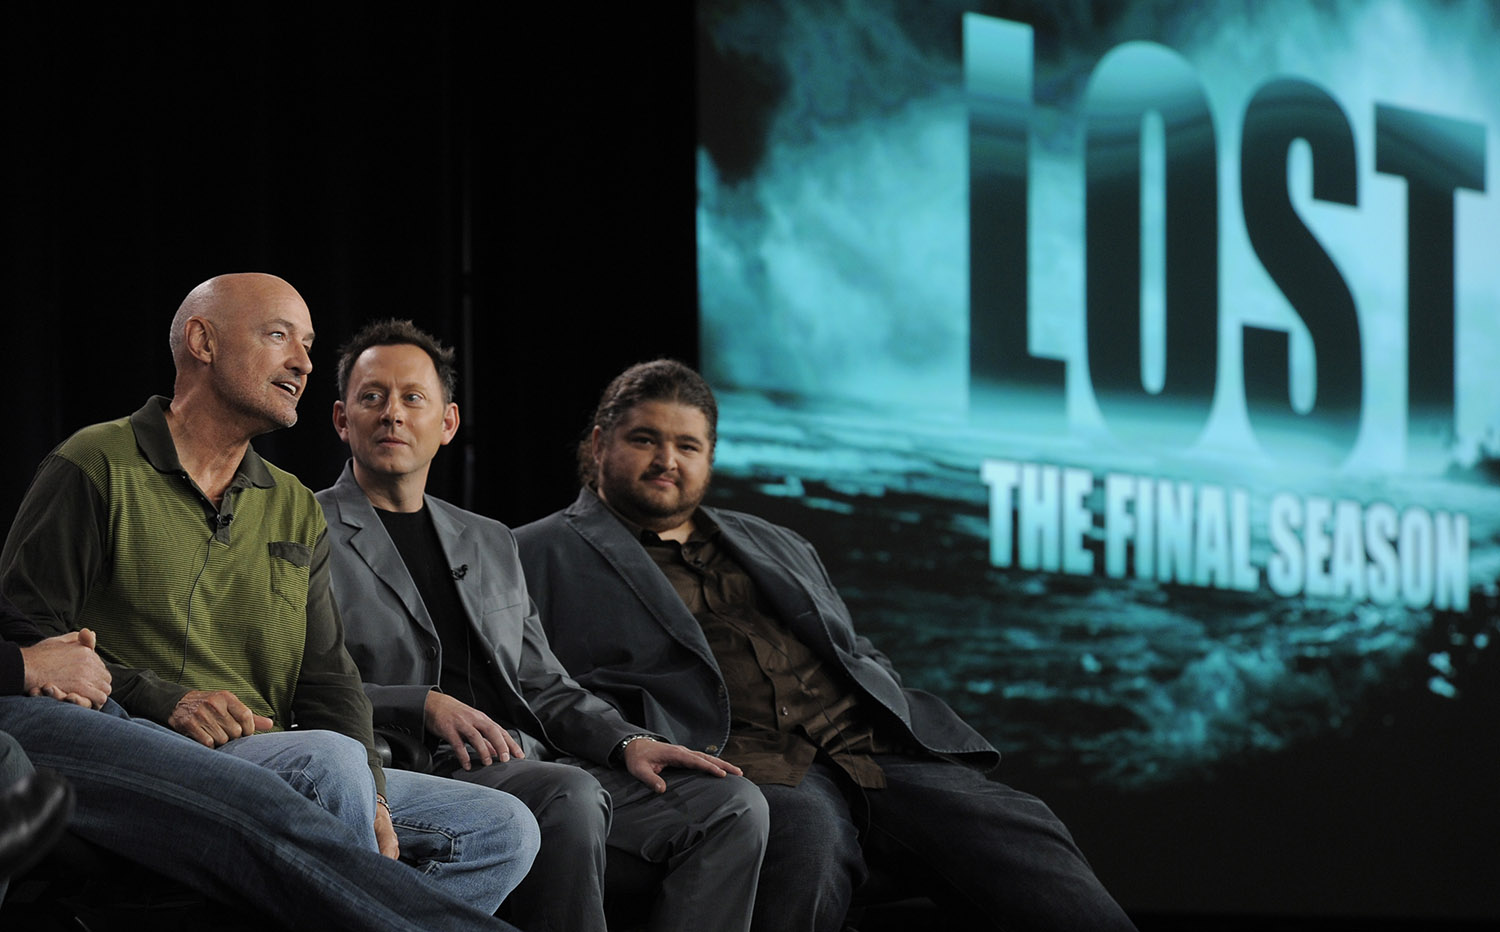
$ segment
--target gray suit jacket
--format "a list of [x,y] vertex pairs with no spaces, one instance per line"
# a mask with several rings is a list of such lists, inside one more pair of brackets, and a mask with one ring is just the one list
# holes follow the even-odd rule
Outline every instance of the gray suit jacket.
[[[527,580],[555,654],[583,686],[613,702],[625,716],[678,743],[717,755],[723,747],[731,729],[729,701],[721,673],[700,627],[650,556],[591,490],[585,489],[571,506],[515,531]],[[790,530],[740,512],[704,508],[722,530],[722,540],[794,633],[827,663],[847,674],[864,697],[890,713],[888,723],[926,750],[987,770],[998,764],[1000,754],[935,695],[903,687],[889,660],[854,630],[850,615],[811,544]]]
[[[474,660],[485,662],[506,708],[481,710],[506,727],[518,732],[527,757],[537,757],[541,744],[602,764],[625,736],[651,730],[628,723],[613,706],[580,687],[566,672],[549,647],[527,589],[511,531],[502,524],[427,495],[425,500],[449,565],[469,568],[456,587],[477,638]],[[442,662],[441,645],[415,583],[370,502],[354,478],[351,463],[335,485],[316,494],[330,527],[332,589],[344,620],[347,648],[358,666],[378,724],[391,724],[418,736],[425,735],[423,709],[427,693],[437,685]]]

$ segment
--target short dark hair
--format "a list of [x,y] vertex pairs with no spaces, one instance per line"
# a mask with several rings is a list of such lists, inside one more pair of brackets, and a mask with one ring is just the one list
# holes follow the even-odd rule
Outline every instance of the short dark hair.
[[592,457],[592,434],[596,426],[607,436],[630,409],[641,403],[652,401],[669,401],[697,408],[702,412],[707,422],[710,454],[716,444],[717,406],[712,390],[700,374],[687,365],[672,359],[658,359],[633,365],[620,374],[605,388],[595,412],[580,441],[578,449],[579,479],[585,487],[594,488],[597,483],[597,469]]
[[445,405],[454,401],[457,383],[456,354],[454,349],[441,343],[437,338],[417,327],[412,321],[392,318],[373,322],[366,325],[341,347],[337,371],[338,398],[347,402],[348,379],[354,363],[364,351],[374,346],[397,345],[414,345],[425,351],[431,359],[443,389]]

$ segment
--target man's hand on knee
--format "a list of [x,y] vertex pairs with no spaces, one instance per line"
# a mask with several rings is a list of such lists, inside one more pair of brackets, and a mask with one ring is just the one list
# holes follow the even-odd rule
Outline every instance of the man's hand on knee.
[[659,774],[668,767],[679,767],[702,770],[720,777],[730,774],[742,775],[740,768],[719,758],[678,745],[661,742],[647,737],[627,743],[623,752],[623,761],[627,770],[640,781],[650,786],[658,793],[666,791],[666,784]]
[[488,766],[496,761],[505,762],[513,758],[524,759],[525,755],[520,746],[507,730],[482,712],[449,695],[433,689],[427,695],[424,706],[425,723],[428,730],[451,745],[456,758],[464,770],[471,770],[472,762],[465,745],[473,747],[483,765]]
[[191,690],[180,699],[168,721],[169,727],[211,748],[219,747],[235,739],[273,728],[272,720],[264,716],[256,715],[229,690],[208,691]]

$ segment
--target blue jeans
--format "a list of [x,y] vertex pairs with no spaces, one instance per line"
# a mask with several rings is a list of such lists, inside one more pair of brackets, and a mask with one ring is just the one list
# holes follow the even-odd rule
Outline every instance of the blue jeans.
[[[0,791],[7,789],[33,773],[34,769],[21,746],[12,736],[0,729]],[[8,887],[9,877],[0,876],[0,904],[2,904]]]
[[0,729],[0,790],[3,790],[19,782],[26,777],[34,773],[34,769],[18,741]]
[[12,734],[36,765],[51,767],[70,779],[78,798],[71,829],[79,835],[227,903],[249,903],[285,926],[299,929],[374,928],[420,932],[510,928],[405,865],[380,856],[370,840],[312,802],[275,775],[230,754],[212,751],[156,723],[129,717],[111,700],[101,712],[41,697],[0,697],[0,730]]
[[[509,794],[414,772],[387,770],[386,794],[402,857],[455,898],[491,914],[525,876],[541,845],[538,824],[525,804]],[[346,823],[370,850],[379,850],[374,833],[375,787],[363,744],[334,732],[312,730],[263,733],[230,741],[218,750],[276,773],[294,789]]]
[[981,772],[941,760],[882,754],[873,756],[886,775],[887,788],[862,791],[835,766],[818,759],[799,786],[760,785],[770,810],[770,837],[761,873],[753,926],[757,932],[834,932],[842,928],[856,890],[867,879],[871,866],[911,882],[962,921],[955,927],[981,929],[1128,932],[1136,927],[1100,883],[1061,822],[1039,799],[986,778]]

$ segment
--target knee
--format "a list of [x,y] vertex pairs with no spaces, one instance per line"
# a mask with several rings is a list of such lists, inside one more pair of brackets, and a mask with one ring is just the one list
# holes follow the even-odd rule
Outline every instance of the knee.
[[728,803],[736,813],[739,821],[753,827],[756,833],[763,838],[768,834],[770,822],[769,807],[765,797],[758,786],[743,777],[732,776],[724,778],[729,797]]
[[846,811],[811,800],[778,796],[773,799],[770,808],[766,863],[779,863],[795,874],[810,878],[858,876],[862,871],[863,856],[856,827]]
[[374,781],[365,747],[358,740],[330,731],[309,731],[299,736],[297,758],[293,761],[284,762],[279,768],[286,779],[306,795],[331,811],[337,812],[348,806],[369,808],[373,820]]
[[740,843],[761,852],[765,849],[770,830],[770,817],[767,802],[759,787],[745,778],[731,775],[711,781],[716,803],[713,809],[713,820],[738,839]]
[[300,739],[303,749],[304,768],[310,772],[316,773],[364,775],[370,773],[368,751],[362,743],[345,735],[330,731],[308,731]]
[[560,765],[549,775],[548,790],[544,798],[534,801],[531,808],[544,833],[550,838],[559,835],[595,839],[601,847],[611,819],[611,800],[609,794],[591,774],[579,767]]
[[770,825],[769,807],[765,798],[756,785],[742,778],[734,778],[745,784],[746,788],[736,796],[744,807],[737,821],[738,830],[744,844],[748,847],[752,846],[763,855],[769,841]]
[[442,777],[397,770],[387,774],[393,807],[392,821],[400,842],[402,859],[415,863],[421,871],[450,884],[449,891],[485,911],[493,911],[531,869],[542,843],[536,819],[523,801],[501,790]]
[[[541,845],[541,833],[537,818],[527,803],[508,792],[490,787],[416,775],[418,779],[399,781],[395,790],[404,798],[419,796],[428,806],[414,811],[402,806],[398,825],[408,831],[420,832],[441,825],[440,835],[451,836],[455,852],[448,859],[487,861],[512,865],[532,864]],[[421,785],[428,779],[441,781],[436,785]]]
[[485,800],[490,810],[489,818],[480,820],[497,838],[503,839],[502,846],[508,853],[507,861],[530,865],[535,859],[541,847],[541,831],[537,818],[526,804],[510,794],[499,791],[487,791]]
[[0,731],[0,791],[34,772],[28,757],[17,740],[7,733]]
[[293,742],[296,751],[307,761],[321,761],[338,760],[348,762],[357,761],[364,764],[367,760],[367,753],[363,744],[354,738],[329,730],[312,729],[304,731],[300,730],[280,733]]

